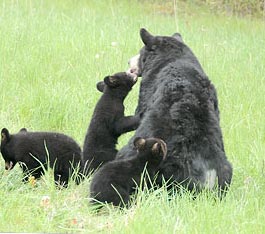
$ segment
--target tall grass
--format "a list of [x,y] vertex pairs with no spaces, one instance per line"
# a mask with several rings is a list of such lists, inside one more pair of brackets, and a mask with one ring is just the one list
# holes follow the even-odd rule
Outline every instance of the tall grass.
[[[216,16],[190,2],[173,1],[162,6],[156,1],[152,3],[136,1],[57,0],[37,1],[30,0],[16,1],[1,0],[0,5],[0,85],[1,89],[0,110],[0,127],[6,127],[13,133],[24,127],[34,131],[41,130],[63,132],[75,138],[81,146],[95,105],[100,95],[94,86],[107,75],[127,69],[127,60],[141,48],[142,44],[139,38],[139,27],[145,27],[155,34],[170,35],[178,30],[200,60],[206,72],[217,88],[221,113],[221,123],[227,155],[234,168],[234,174],[232,186],[225,200],[219,202],[206,191],[195,200],[186,192],[170,197],[163,188],[154,192],[143,192],[136,198],[137,202],[129,209],[122,210],[107,206],[99,212],[95,212],[89,204],[88,193],[90,178],[77,187],[72,181],[67,189],[59,190],[55,188],[51,170],[35,185],[21,183],[21,170],[17,167],[9,172],[4,172],[4,161],[0,159],[0,221],[0,232],[29,232],[138,233],[265,233],[265,227],[265,126],[264,122],[265,58],[265,24],[257,19],[248,20],[231,17]],[[126,114],[133,114],[137,103],[139,83],[126,99]],[[119,147],[125,145],[132,133],[120,137]],[[42,202],[43,196],[48,196],[50,200]]]

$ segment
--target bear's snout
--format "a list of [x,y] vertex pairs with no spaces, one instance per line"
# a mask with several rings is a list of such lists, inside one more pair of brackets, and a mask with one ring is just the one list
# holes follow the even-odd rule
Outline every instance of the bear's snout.
[[128,61],[129,67],[128,71],[126,72],[129,73],[133,74],[137,76],[138,76],[139,70],[138,64],[139,62],[140,54],[137,55],[133,57]]
[[13,162],[11,161],[9,162],[5,162],[5,170],[11,170],[13,167]]

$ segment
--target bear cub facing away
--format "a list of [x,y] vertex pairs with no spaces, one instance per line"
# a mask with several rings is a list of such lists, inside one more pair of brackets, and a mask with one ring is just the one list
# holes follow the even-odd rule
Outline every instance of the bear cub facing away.
[[[39,178],[44,173],[43,166],[46,170],[48,166],[54,169],[54,178],[57,184],[63,186],[67,187],[69,178],[74,169],[78,169],[79,165],[81,162],[81,150],[78,144],[70,137],[60,133],[50,132],[29,132],[24,128],[20,130],[17,134],[10,134],[6,128],[3,128],[1,132],[1,152],[5,162],[5,170],[12,170],[17,163],[19,163],[25,176],[23,180],[27,181],[30,174],[36,178]],[[77,184],[80,181],[76,180]]]
[[137,151],[136,155],[133,156],[128,159],[116,160],[110,162],[106,164],[96,172],[92,180],[90,188],[90,195],[92,199],[92,203],[96,203],[97,201],[111,203],[116,206],[123,206],[128,204],[130,195],[133,191],[135,187],[140,185],[143,172],[145,168],[150,178],[153,179],[158,169],[160,164],[165,160],[167,152],[167,148],[166,144],[163,140],[156,138],[145,138],[137,137],[134,141],[134,145]]
[[87,174],[96,169],[104,163],[115,159],[117,152],[115,147],[119,136],[124,133],[134,130],[138,127],[140,119],[136,116],[124,116],[124,100],[134,85],[137,81],[137,76],[125,72],[121,72],[110,76],[106,76],[103,81],[99,82],[97,85],[97,89],[103,93],[96,106],[85,138],[83,153],[85,168],[84,174]]

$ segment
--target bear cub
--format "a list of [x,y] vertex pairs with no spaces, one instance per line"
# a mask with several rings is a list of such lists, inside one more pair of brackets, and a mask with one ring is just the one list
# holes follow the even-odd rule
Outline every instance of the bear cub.
[[92,203],[100,202],[104,202],[111,203],[115,206],[121,206],[128,205],[130,195],[134,190],[134,188],[140,185],[143,172],[145,168],[150,178],[153,179],[158,170],[159,165],[165,160],[167,152],[167,148],[166,144],[163,140],[156,138],[145,138],[137,137],[134,141],[134,145],[137,151],[136,155],[133,156],[128,159],[115,160],[106,164],[96,172],[90,186],[90,195],[92,199]]
[[[5,169],[9,170],[13,169],[17,162],[19,163],[25,176],[23,180],[27,181],[30,174],[36,178],[39,178],[44,173],[43,167],[47,170],[48,166],[54,169],[54,178],[57,185],[67,187],[69,178],[74,169],[78,170],[81,162],[81,150],[78,144],[70,137],[60,133],[50,132],[29,132],[24,128],[20,130],[17,134],[10,134],[6,128],[3,128],[1,132],[1,153],[5,162]],[[80,182],[76,178],[76,183]]]
[[84,174],[87,174],[93,171],[103,164],[108,161],[114,160],[117,153],[116,146],[118,138],[121,134],[134,130],[138,127],[140,120],[138,116],[124,116],[124,100],[134,85],[137,81],[137,76],[125,72],[121,72],[110,76],[106,76],[103,81],[99,82],[97,85],[97,89],[103,93],[96,106],[85,138],[83,152],[84,161],[85,165]]

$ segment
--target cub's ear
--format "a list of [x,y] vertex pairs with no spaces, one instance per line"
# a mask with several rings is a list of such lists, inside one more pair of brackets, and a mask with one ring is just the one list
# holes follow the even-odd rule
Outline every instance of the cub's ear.
[[177,33],[176,33],[172,35],[172,37],[183,43],[183,40],[181,34]]
[[1,141],[3,142],[4,141],[8,142],[10,140],[10,136],[9,131],[5,128],[3,128],[1,132]]
[[145,146],[146,140],[144,138],[138,137],[134,139],[134,145],[138,150],[143,148]]
[[152,153],[157,154],[159,154],[161,147],[159,143],[155,143],[152,147]]
[[152,148],[152,152],[155,154],[162,154],[164,160],[166,158],[167,152],[167,147],[166,143],[162,140],[160,138],[159,142],[155,143]]
[[101,82],[98,82],[96,86],[98,91],[103,92],[104,91],[105,83],[103,81],[99,81]]
[[21,128],[19,132],[22,133],[27,132],[27,129],[25,128]]
[[140,30],[140,36],[143,42],[147,47],[151,48],[155,41],[155,37],[149,33],[146,29],[142,28]]
[[118,85],[118,78],[115,76],[107,76],[104,78],[104,82],[107,86],[112,87],[117,87]]

